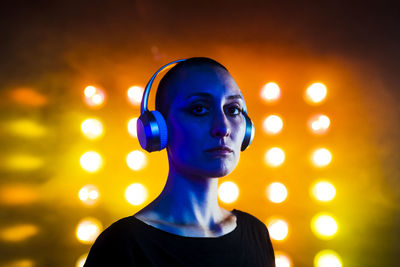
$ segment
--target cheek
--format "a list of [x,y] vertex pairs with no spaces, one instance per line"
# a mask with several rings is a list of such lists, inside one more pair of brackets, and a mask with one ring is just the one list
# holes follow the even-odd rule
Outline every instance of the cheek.
[[200,131],[202,130],[195,126],[192,126],[188,123],[183,123],[176,120],[171,120],[168,125],[168,144],[170,148],[176,151],[183,155],[184,154],[193,153],[190,148],[201,147],[200,138],[201,136]]

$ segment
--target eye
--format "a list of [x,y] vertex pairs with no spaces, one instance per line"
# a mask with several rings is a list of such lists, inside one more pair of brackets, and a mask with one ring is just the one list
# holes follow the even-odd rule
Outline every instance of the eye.
[[190,108],[191,112],[196,115],[204,115],[208,110],[205,106],[201,105],[195,105]]
[[239,106],[233,105],[235,106],[231,106],[227,108],[228,113],[233,116],[237,116],[241,114],[242,112],[242,108]]

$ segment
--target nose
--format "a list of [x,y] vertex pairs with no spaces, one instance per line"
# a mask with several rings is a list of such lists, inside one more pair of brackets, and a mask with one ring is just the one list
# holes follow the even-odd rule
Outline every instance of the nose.
[[231,131],[227,118],[223,111],[215,115],[214,118],[211,131],[211,135],[214,137],[226,137],[230,135]]

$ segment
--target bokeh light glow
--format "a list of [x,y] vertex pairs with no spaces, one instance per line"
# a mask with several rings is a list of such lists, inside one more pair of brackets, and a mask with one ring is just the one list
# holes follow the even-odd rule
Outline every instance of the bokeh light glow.
[[104,105],[105,101],[105,94],[104,90],[101,89],[93,86],[87,86],[84,90],[84,99],[86,104],[91,107],[96,107],[98,108]]
[[283,122],[281,118],[277,115],[269,115],[263,122],[263,129],[267,134],[274,135],[280,133],[283,127]]
[[31,224],[18,224],[12,226],[1,229],[0,230],[0,239],[4,241],[11,242],[20,242],[25,240],[35,235],[39,232],[39,228],[35,225]]
[[284,184],[277,182],[270,184],[267,188],[266,193],[269,200],[274,203],[281,203],[286,199],[288,194],[287,189]]
[[314,259],[314,267],[341,267],[342,265],[342,261],[340,257],[335,251],[326,249],[328,250],[323,250],[317,253],[317,254]]
[[284,151],[280,148],[276,147],[269,149],[265,154],[264,160],[267,165],[273,167],[277,167],[283,164],[283,163],[285,159],[285,155]]
[[312,160],[313,164],[317,167],[324,167],[330,164],[330,163],[332,159],[332,155],[330,151],[328,149],[324,148],[318,148],[320,149],[316,149],[312,154]]
[[311,224],[311,228],[314,234],[318,237],[322,239],[330,239],[336,234],[338,230],[338,226],[336,221],[330,214],[326,213],[322,213],[315,215],[312,219]]
[[141,104],[141,101],[143,96],[144,88],[140,86],[133,86],[129,88],[127,92],[128,99],[129,101],[132,105],[137,106]]
[[292,261],[290,257],[285,253],[280,251],[275,251],[275,263],[276,267],[292,267]]
[[289,228],[288,224],[285,220],[278,218],[273,218],[268,221],[267,225],[271,238],[277,241],[282,241],[287,238],[289,230]]
[[88,151],[81,156],[80,161],[81,167],[85,170],[92,173],[98,171],[101,167],[103,163],[102,156],[101,158],[100,154],[94,151]]
[[137,171],[142,169],[146,166],[147,162],[147,158],[145,154],[142,151],[138,150],[134,150],[127,155],[126,160],[128,167],[133,170]]
[[15,120],[8,123],[5,128],[12,134],[18,136],[28,138],[39,138],[43,137],[47,134],[47,130],[44,126],[33,120],[29,119],[17,119],[19,120]]
[[81,188],[78,195],[80,200],[84,203],[88,205],[92,205],[96,203],[98,201],[99,195],[99,191],[97,187],[93,185],[85,185],[85,186]]
[[306,101],[310,103],[311,104],[318,104],[325,100],[327,93],[327,89],[325,85],[321,83],[314,83],[307,88],[305,95]]
[[44,165],[44,161],[42,157],[26,154],[15,154],[8,156],[4,161],[4,166],[1,166],[9,170],[16,171],[32,171],[40,168]]
[[103,227],[102,226],[101,222],[95,218],[91,217],[86,217],[79,222],[77,227],[76,230],[76,236],[78,240],[82,243],[87,244],[92,244],[96,239],[101,232]]
[[90,139],[96,139],[100,138],[103,134],[103,125],[100,120],[94,118],[91,118],[84,120],[81,125],[81,128],[83,135]]
[[236,201],[239,195],[239,189],[237,185],[233,182],[229,181],[224,181],[226,182],[221,183],[218,188],[218,196],[221,201],[225,203],[232,203]]
[[134,184],[129,185],[125,192],[125,197],[128,202],[133,205],[137,206],[142,204],[146,201],[148,193],[147,194],[147,190],[142,184],[138,183],[134,183]]
[[311,195],[317,200],[321,202],[326,202],[330,201],[334,198],[336,194],[336,190],[334,186],[330,182],[326,181],[319,181],[317,182],[311,186]]
[[308,122],[308,126],[312,133],[313,132],[315,134],[324,134],[329,130],[330,124],[330,120],[328,116],[320,114],[319,114],[311,117]]
[[261,97],[264,101],[269,102],[274,102],[278,100],[281,96],[281,91],[279,87],[276,83],[272,82],[270,82],[263,86],[263,87],[261,90]]
[[39,199],[39,194],[36,189],[31,186],[22,184],[8,184],[10,185],[5,185],[0,188],[0,203],[7,205],[22,205],[31,204]]
[[89,253],[86,253],[82,255],[77,259],[75,266],[76,267],[83,267],[87,258],[88,254]]
[[128,122],[128,131],[131,136],[135,138],[137,138],[137,119],[139,118],[135,117],[131,119]]

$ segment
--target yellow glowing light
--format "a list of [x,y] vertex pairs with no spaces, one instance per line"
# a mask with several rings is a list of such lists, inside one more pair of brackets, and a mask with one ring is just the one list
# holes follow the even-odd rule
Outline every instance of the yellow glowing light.
[[285,253],[280,251],[275,251],[275,263],[276,267],[292,267],[292,261],[290,257]]
[[328,250],[323,250],[317,253],[317,254],[314,259],[314,267],[341,267],[342,265],[342,261],[340,257],[335,251],[326,249]]
[[76,230],[76,236],[80,242],[86,244],[90,244],[94,242],[102,230],[102,225],[100,221],[95,218],[90,217],[86,217],[79,222],[77,227]]
[[78,195],[80,200],[84,203],[88,205],[92,205],[96,203],[99,197],[99,192],[97,187],[93,185],[85,185],[85,186],[81,188]]
[[314,83],[307,88],[305,97],[308,102],[312,104],[317,104],[322,102],[325,98],[327,94],[327,89],[325,85],[321,83]]
[[275,147],[270,149],[266,152],[264,159],[267,165],[271,166],[272,167],[277,167],[283,164],[283,163],[285,159],[285,155],[284,151],[281,148]]
[[14,261],[8,262],[5,264],[0,266],[9,267],[31,267],[35,266],[34,261],[29,259],[19,259]]
[[271,218],[267,224],[267,225],[271,238],[278,241],[282,241],[287,238],[289,230],[289,228],[288,224],[285,220],[277,218],[273,218],[272,220]]
[[311,222],[311,228],[314,234],[320,238],[323,239],[330,239],[337,233],[338,229],[338,225],[336,221],[330,214],[325,213],[321,213],[314,216]]
[[218,196],[221,201],[225,203],[232,203],[237,200],[237,199],[239,195],[239,189],[237,185],[234,182],[228,181],[221,183],[218,188]]
[[136,127],[137,123],[137,119],[139,118],[135,117],[131,119],[128,122],[128,131],[131,136],[136,138],[137,136],[137,129]]
[[128,202],[133,205],[140,205],[144,203],[147,198],[148,195],[147,190],[142,184],[138,183],[134,183],[129,186],[128,187],[125,192],[125,197]]
[[17,136],[29,138],[38,138],[43,137],[47,133],[47,129],[43,126],[39,124],[39,123],[32,120],[26,119],[21,119],[14,121],[7,124],[5,128],[12,134]]
[[268,186],[266,191],[268,199],[272,202],[276,203],[280,203],[284,201],[287,197],[288,193],[286,188],[284,184],[278,182],[274,182],[276,183],[273,183]]
[[316,183],[311,187],[311,195],[317,200],[322,202],[326,202],[330,201],[334,198],[336,194],[336,190],[335,188],[330,182],[326,181],[320,181]]
[[10,170],[23,171],[31,171],[37,169],[38,169],[44,165],[44,163],[43,158],[25,154],[14,154],[5,159],[4,163],[4,167],[5,167]]
[[270,82],[263,86],[263,87],[261,91],[261,97],[264,101],[269,102],[273,102],[277,101],[280,97],[281,95],[281,91],[279,87],[276,83],[272,82]]
[[87,119],[82,122],[81,127],[82,132],[87,138],[92,139],[96,139],[100,138],[103,134],[103,125],[99,120],[94,118],[89,118],[91,119]]
[[144,168],[147,163],[147,158],[145,154],[141,151],[137,150],[134,150],[127,155],[126,160],[127,164],[131,170],[140,170]]
[[316,167],[324,167],[331,163],[332,157],[331,153],[328,149],[324,148],[321,148],[315,150],[312,155],[312,161]]
[[105,100],[105,91],[100,88],[99,88],[92,86],[87,86],[84,91],[84,99],[86,104],[92,107],[100,107],[104,104]]
[[143,96],[144,88],[140,86],[133,86],[129,88],[127,92],[129,102],[133,105],[136,106],[141,104],[141,101]]
[[269,134],[273,135],[278,133],[281,132],[281,131],[283,127],[283,122],[281,118],[279,116],[275,115],[270,115],[264,120],[263,125],[263,130],[268,134]]
[[98,153],[94,151],[88,151],[81,156],[80,161],[81,167],[85,170],[89,172],[94,172],[98,171],[101,167],[103,163],[102,159],[99,153]]
[[0,239],[10,242],[19,242],[27,239],[37,234],[39,230],[38,227],[32,224],[20,224],[9,227],[0,230]]
[[330,125],[330,120],[328,116],[319,114],[311,117],[308,122],[308,126],[311,131],[316,134],[322,134],[326,133],[329,129]]
[[88,254],[88,253],[81,255],[77,260],[75,266],[76,267],[83,267],[87,258]]
[[34,202],[38,199],[38,192],[33,188],[29,186],[20,184],[22,185],[7,185],[3,186],[0,190],[0,203],[7,205],[13,205],[30,204]]

